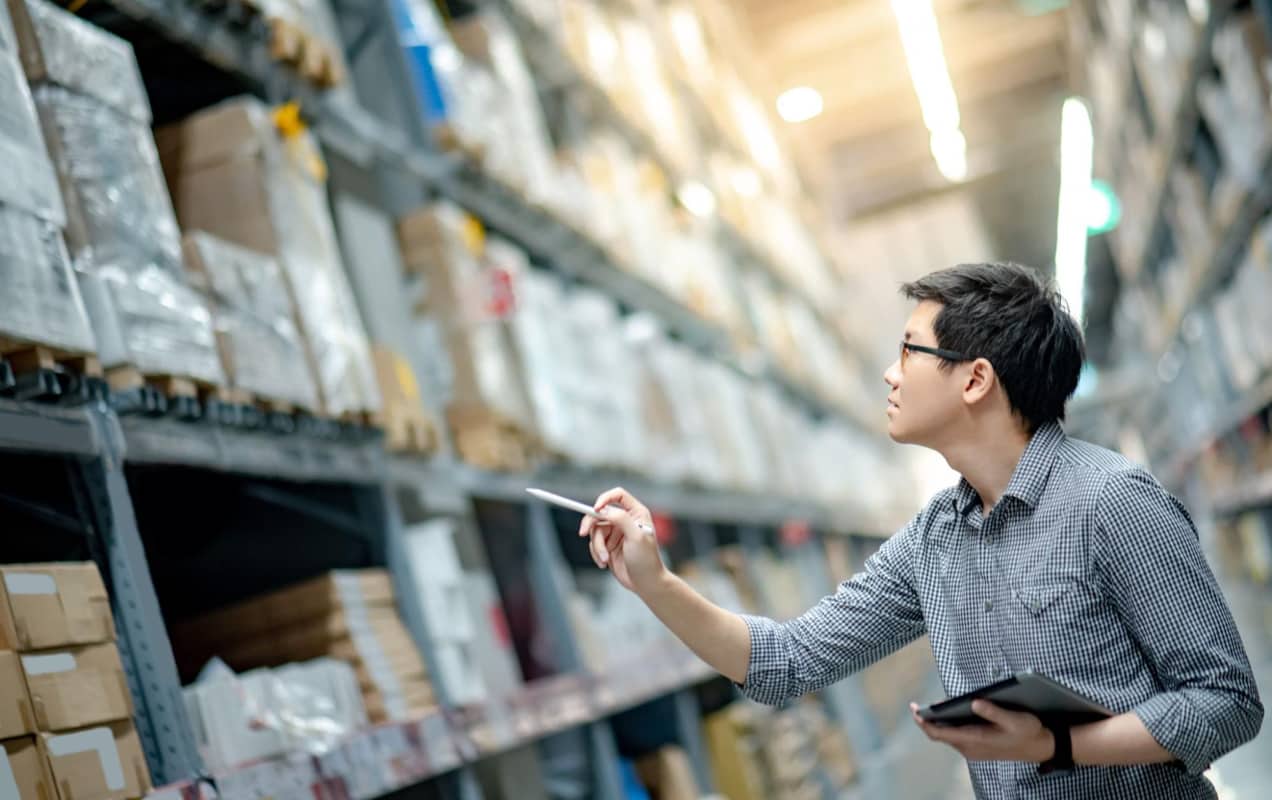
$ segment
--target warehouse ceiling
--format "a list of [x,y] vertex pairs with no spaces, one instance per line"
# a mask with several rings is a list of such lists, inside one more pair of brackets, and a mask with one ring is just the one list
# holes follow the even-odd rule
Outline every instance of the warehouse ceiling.
[[964,184],[952,184],[939,173],[932,156],[891,3],[887,0],[745,0],[735,7],[742,9],[762,65],[778,90],[808,85],[824,95],[824,113],[806,122],[789,125],[805,176],[815,176],[815,186],[835,224],[846,224],[865,215],[936,193],[966,189],[981,212],[997,256],[1049,268],[1053,259],[1057,202],[1060,105],[1066,95],[1066,13],[1043,10],[1061,4],[1004,0],[932,0],[967,143],[968,178]]

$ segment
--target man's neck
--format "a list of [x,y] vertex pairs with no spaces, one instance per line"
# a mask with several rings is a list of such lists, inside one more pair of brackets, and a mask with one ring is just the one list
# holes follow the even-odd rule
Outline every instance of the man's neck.
[[1032,436],[1022,429],[1015,429],[1006,435],[1000,430],[992,432],[981,432],[968,438],[963,442],[945,449],[943,454],[950,467],[962,475],[976,491],[981,500],[983,513],[987,516],[1006,490],[1017,466]]

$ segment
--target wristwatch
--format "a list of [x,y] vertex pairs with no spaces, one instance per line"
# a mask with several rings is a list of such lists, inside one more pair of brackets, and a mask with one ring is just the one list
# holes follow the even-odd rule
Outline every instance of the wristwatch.
[[1075,766],[1072,754],[1072,744],[1070,728],[1062,723],[1044,721],[1043,725],[1052,733],[1054,741],[1054,749],[1052,758],[1040,764],[1038,774],[1045,775],[1055,772],[1072,770]]

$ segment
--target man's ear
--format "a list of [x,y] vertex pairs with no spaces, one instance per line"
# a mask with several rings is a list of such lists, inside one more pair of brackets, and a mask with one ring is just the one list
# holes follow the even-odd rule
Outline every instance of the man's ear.
[[971,405],[979,402],[988,397],[997,384],[997,377],[992,365],[986,358],[977,358],[971,364],[966,376],[963,393],[965,402]]

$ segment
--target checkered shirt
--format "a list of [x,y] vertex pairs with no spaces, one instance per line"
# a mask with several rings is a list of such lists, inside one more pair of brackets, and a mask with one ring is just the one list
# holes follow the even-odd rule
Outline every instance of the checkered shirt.
[[774,705],[842,679],[928,633],[945,692],[954,697],[1026,669],[1038,670],[1118,713],[1134,711],[1155,739],[1179,760],[1171,764],[1129,767],[1080,767],[1070,772],[1039,775],[1035,763],[969,762],[975,794],[985,800],[1025,798],[1144,800],[1216,797],[1202,773],[1213,760],[1256,736],[1263,712],[1248,660],[1228,607],[1205,560],[1190,515],[1149,473],[1107,450],[1067,437],[1058,424],[1049,424],[1034,434],[1001,500],[986,518],[977,493],[965,480],[939,494],[852,577],[805,614],[785,623],[747,615],[752,652],[743,691],[754,700]]

